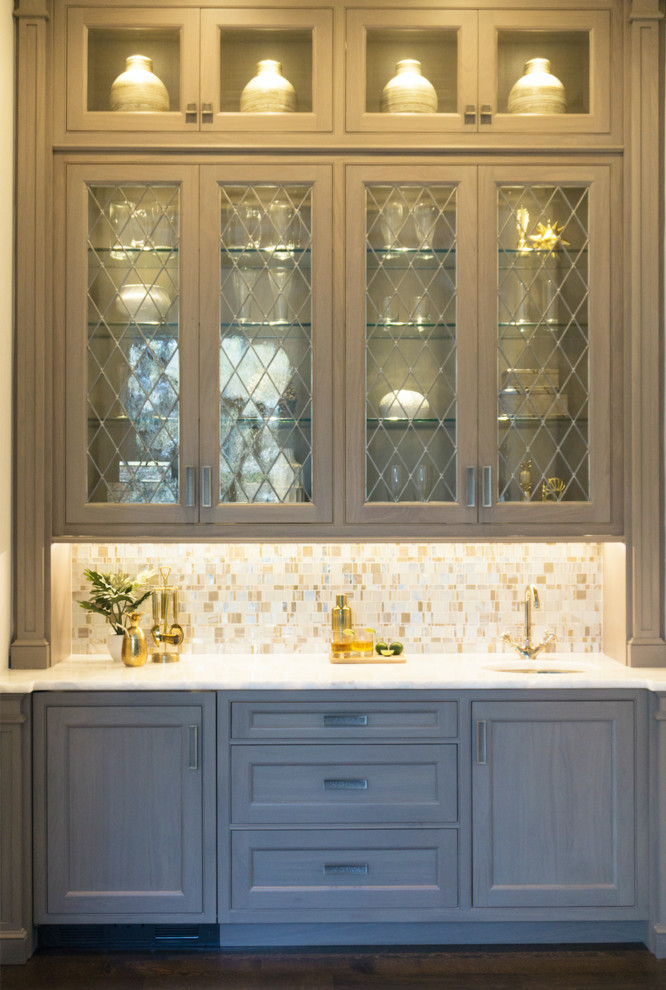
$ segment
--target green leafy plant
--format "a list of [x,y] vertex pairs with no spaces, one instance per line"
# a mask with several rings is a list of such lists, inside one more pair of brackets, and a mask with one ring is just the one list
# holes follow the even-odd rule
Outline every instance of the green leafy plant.
[[150,596],[152,588],[141,594],[137,594],[137,589],[146,584],[154,575],[154,571],[144,570],[133,578],[121,572],[115,573],[103,573],[93,570],[85,570],[84,574],[92,586],[89,600],[79,602],[80,606],[87,611],[103,615],[116,634],[122,635],[127,629],[129,616]]

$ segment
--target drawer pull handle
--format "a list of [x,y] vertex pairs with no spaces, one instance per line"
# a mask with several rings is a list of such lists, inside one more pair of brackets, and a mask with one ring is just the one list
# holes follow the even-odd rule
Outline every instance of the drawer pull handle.
[[368,864],[324,864],[324,875],[366,875],[370,872]]
[[323,721],[324,726],[367,726],[368,722],[368,716],[364,714],[324,714]]
[[368,783],[367,779],[324,779],[324,790],[368,790]]
[[484,104],[481,106],[480,117],[480,123],[487,125],[492,124],[492,118],[493,114],[491,104]]

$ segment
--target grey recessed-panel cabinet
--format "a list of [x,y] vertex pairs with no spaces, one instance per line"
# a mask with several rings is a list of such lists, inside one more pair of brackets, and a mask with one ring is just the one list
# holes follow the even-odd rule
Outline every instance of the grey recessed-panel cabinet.
[[213,693],[130,693],[47,693],[35,695],[35,749],[36,893],[35,916],[36,923],[90,923],[215,922],[214,767],[215,712]]
[[476,701],[472,707],[477,749],[473,763],[473,907],[533,908],[618,907],[635,905],[636,791],[634,728],[634,704],[631,700],[558,702],[557,701]]

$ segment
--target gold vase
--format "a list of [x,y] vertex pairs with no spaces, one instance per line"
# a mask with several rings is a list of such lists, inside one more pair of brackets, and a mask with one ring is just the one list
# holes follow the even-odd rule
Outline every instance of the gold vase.
[[244,113],[290,113],[296,111],[297,102],[295,89],[291,83],[282,76],[282,67],[280,62],[270,59],[264,59],[257,64],[257,74],[247,84],[242,92],[240,100],[240,110]]
[[165,85],[152,71],[152,61],[149,57],[141,55],[131,55],[126,60],[126,70],[117,77],[112,84],[110,94],[110,107],[112,111],[133,112],[164,112],[170,109],[169,95]]
[[123,638],[121,657],[124,664],[129,667],[137,667],[145,664],[148,656],[148,651],[146,638],[138,623],[142,613],[136,612],[130,615],[130,625]]

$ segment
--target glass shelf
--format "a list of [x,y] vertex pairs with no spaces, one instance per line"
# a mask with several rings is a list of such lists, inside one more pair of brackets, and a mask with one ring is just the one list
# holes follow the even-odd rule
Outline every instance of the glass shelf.
[[455,272],[456,262],[454,248],[437,248],[429,249],[393,246],[384,246],[374,247],[370,245],[367,249],[368,260],[367,261],[367,270],[407,270],[411,269],[422,270],[437,270],[444,268]]
[[515,416],[504,414],[500,414],[497,418],[499,424],[508,428],[513,426],[526,427],[532,428],[536,425],[547,423],[559,423],[571,426],[587,427],[588,423],[588,418],[583,419],[579,417],[575,418],[571,415],[525,415]]
[[443,426],[447,428],[455,428],[458,421],[454,418],[447,418],[443,419],[435,418],[409,418],[377,417],[375,418],[366,418],[366,422],[367,426],[380,426],[389,429],[408,429],[412,427],[420,427],[433,429]]
[[421,341],[427,339],[456,341],[456,334],[457,328],[455,323],[439,323],[429,322],[419,323],[407,321],[388,321],[374,323],[370,322],[366,324],[367,333],[365,338],[369,342],[375,342],[384,343],[393,340],[408,340]]

